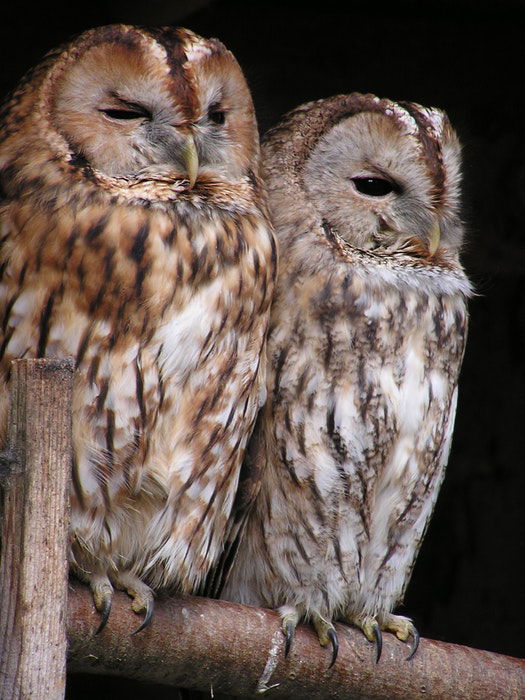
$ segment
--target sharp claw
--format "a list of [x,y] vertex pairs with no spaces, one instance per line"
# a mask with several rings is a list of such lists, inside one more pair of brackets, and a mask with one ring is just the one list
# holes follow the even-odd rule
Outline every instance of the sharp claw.
[[147,627],[148,627],[151,622],[153,616],[154,606],[152,602],[148,602],[146,609],[145,615],[143,620],[139,627],[131,634],[134,635],[139,633]]
[[407,661],[409,661],[413,658],[416,653],[418,649],[420,640],[420,636],[418,631],[414,626],[411,631],[413,639],[409,656],[407,657]]
[[295,625],[291,621],[287,621],[285,625],[285,658],[287,658],[291,648],[295,630]]
[[373,626],[373,632],[375,640],[376,646],[376,664],[378,663],[381,657],[382,651],[382,635],[380,627],[377,624]]
[[332,647],[332,656],[331,661],[328,668],[331,668],[335,663],[338,655],[339,647],[338,640],[336,632],[334,628],[327,629],[327,635],[330,640]]
[[110,597],[104,600],[103,606],[101,610],[100,609],[101,615],[101,619],[98,627],[95,633],[97,635],[102,632],[106,625],[108,621],[111,610],[112,602]]

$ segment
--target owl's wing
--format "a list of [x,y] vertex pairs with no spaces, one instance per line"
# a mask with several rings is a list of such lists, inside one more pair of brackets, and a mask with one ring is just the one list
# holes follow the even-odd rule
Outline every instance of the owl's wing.
[[266,457],[263,444],[261,424],[263,419],[264,407],[259,410],[251,438],[250,438],[240,472],[238,485],[230,519],[230,527],[224,543],[223,551],[214,568],[210,571],[198,594],[213,598],[219,598],[225,585],[236,558],[237,551],[244,532],[247,521],[260,489],[262,476],[266,461]]

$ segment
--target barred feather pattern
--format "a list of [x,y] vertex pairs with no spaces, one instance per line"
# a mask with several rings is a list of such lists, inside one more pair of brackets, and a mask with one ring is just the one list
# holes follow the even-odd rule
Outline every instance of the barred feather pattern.
[[[312,621],[324,646],[333,620],[339,619],[360,626],[371,641],[373,624],[407,638],[405,619],[389,614],[401,602],[442,481],[450,449],[457,397],[457,385],[467,332],[466,301],[472,290],[457,258],[463,232],[459,216],[459,144],[443,112],[355,93],[310,103],[291,112],[266,138],[262,153],[281,258],[268,342],[268,398],[254,434],[262,476],[261,487],[222,596],[228,600],[280,609],[285,634],[300,619]],[[357,190],[365,178],[392,185],[379,196]],[[432,230],[438,220],[442,235],[437,249],[431,250]]]
[[[73,400],[73,454],[70,559],[75,572],[88,582],[100,575],[116,581],[122,572],[130,573],[156,590],[196,592],[221,551],[231,523],[243,452],[265,392],[264,349],[276,261],[275,246],[259,171],[257,129],[249,91],[234,57],[216,40],[204,40],[185,29],[148,31],[118,24],[90,31],[50,56],[5,104],[0,144],[1,217],[0,282],[0,381],[6,387],[13,358],[73,356],[77,367]],[[100,100],[86,118],[78,104],[68,108],[80,126],[64,128],[65,110],[57,95],[77,69],[83,79],[80,103],[93,93]],[[188,135],[180,148],[178,130],[192,130],[199,167],[193,186],[184,170]],[[0,426],[4,436],[8,397],[4,388],[0,396]],[[225,124],[212,122],[210,110],[224,110]]]

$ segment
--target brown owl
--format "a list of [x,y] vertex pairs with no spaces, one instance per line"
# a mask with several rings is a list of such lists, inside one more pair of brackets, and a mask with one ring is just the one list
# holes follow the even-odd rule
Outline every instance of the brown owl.
[[236,60],[217,39],[203,39],[184,29],[148,30],[115,24],[88,31],[67,46],[53,52],[23,81],[4,106],[0,136],[1,232],[0,266],[1,364],[1,437],[5,432],[10,361],[15,357],[74,357],[76,362],[73,414],[74,448],[70,556],[74,572],[89,583],[104,624],[110,609],[113,587],[128,591],[134,611],[145,612],[144,626],[151,618],[153,591],[164,590],[185,593],[197,591],[220,552],[229,529],[244,449],[265,392],[265,368],[259,364],[266,336],[275,265],[275,246],[260,180],[258,135],[250,92]]
[[391,631],[417,648],[418,634],[411,620],[391,613],[401,601],[443,477],[450,447],[467,322],[466,300],[472,291],[458,259],[463,233],[459,215],[460,145],[443,111],[354,93],[310,103],[291,112],[266,138],[263,153],[271,211],[280,248],[280,267],[268,338],[268,401],[260,416],[250,452],[263,471],[262,484],[223,597],[243,603],[278,608],[289,650],[295,627],[302,618],[312,623],[322,645],[332,644],[332,664],[338,648],[334,619],[357,625],[381,653],[381,630]]

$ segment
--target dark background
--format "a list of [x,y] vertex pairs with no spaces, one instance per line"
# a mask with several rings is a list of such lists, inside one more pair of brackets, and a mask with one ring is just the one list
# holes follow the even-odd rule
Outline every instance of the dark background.
[[[238,58],[251,86],[262,134],[287,110],[305,101],[351,91],[370,92],[397,100],[410,100],[446,109],[464,144],[465,219],[468,232],[463,261],[478,293],[471,303],[470,333],[462,375],[454,442],[447,476],[406,596],[403,612],[413,617],[423,636],[522,657],[525,653],[520,629],[523,625],[524,495],[525,412],[523,407],[525,383],[525,150],[522,136],[525,106],[521,77],[525,64],[523,2],[499,1],[488,11],[476,0],[452,2],[343,0],[343,10],[323,1],[323,12],[298,3],[171,0],[124,1],[109,3],[71,4],[66,8],[47,1],[39,11],[23,1],[3,9],[4,22],[0,29],[2,93],[13,87],[21,75],[49,49],[85,28],[113,22],[184,25],[202,35],[219,37]],[[68,697],[77,700],[96,692],[101,699],[121,692],[130,697],[173,697],[173,693],[120,680],[71,677]]]

